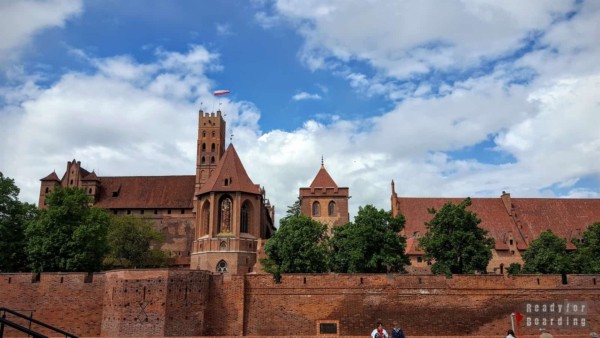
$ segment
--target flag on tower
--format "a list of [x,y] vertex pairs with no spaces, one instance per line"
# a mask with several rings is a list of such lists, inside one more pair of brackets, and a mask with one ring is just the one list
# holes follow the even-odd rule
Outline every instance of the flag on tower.
[[230,91],[228,90],[217,90],[213,92],[214,96],[222,96],[230,93]]

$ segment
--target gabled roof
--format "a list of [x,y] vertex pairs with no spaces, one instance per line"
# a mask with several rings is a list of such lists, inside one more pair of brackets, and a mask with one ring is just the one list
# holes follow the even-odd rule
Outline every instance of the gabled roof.
[[215,170],[210,176],[198,193],[199,195],[213,191],[226,192],[244,192],[254,194],[261,194],[259,186],[254,184],[247,174],[243,165],[232,143],[230,144],[220,160]]
[[132,177],[101,177],[98,199],[94,206],[106,208],[125,209],[151,209],[156,208],[169,209],[167,208],[179,209],[192,208],[195,188],[195,176],[136,176]]
[[55,181],[60,182],[60,180],[55,171],[52,172],[52,173],[41,179],[39,180],[42,181]]
[[93,170],[92,173],[91,173],[83,178],[82,177],[82,181],[99,181],[99,180],[95,172]]
[[[508,232],[517,232],[511,217],[507,212],[505,207],[500,198],[472,198],[472,205],[466,209],[476,213],[481,220],[480,227],[488,231],[488,236],[493,237],[496,243],[503,243]],[[398,197],[399,211],[406,217],[405,232],[407,237],[415,235],[420,236],[425,234],[427,230],[425,226],[425,222],[429,222],[434,216],[428,212],[428,208],[434,208],[439,211],[442,206],[448,202],[458,204],[464,200],[463,198],[410,198]],[[502,244],[498,245],[503,248]]]
[[338,187],[334,180],[331,177],[325,168],[323,164],[322,164],[320,169],[317,174],[310,186],[310,188],[319,188],[332,187],[336,188]]
[[[509,214],[501,198],[471,198],[472,204],[467,209],[476,213],[481,220],[480,227],[488,231],[488,235],[495,239],[495,250],[507,250],[506,242],[511,231],[517,248],[522,251],[528,247],[528,243],[537,238],[543,231],[550,230],[558,236],[567,240],[567,248],[572,249],[576,248],[570,243],[572,238],[578,238],[592,223],[600,221],[600,199],[571,199],[511,198],[513,216]],[[427,208],[434,208],[438,210],[446,203],[450,202],[457,204],[464,200],[463,198],[419,198],[397,197],[399,210],[406,218],[405,233],[407,237],[423,235],[427,230],[424,223],[430,221],[434,215],[428,213]]]

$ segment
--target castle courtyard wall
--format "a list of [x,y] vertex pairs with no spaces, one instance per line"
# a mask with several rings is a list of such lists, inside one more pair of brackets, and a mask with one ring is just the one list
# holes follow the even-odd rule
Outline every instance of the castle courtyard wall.
[[[585,327],[547,328],[556,336],[584,337],[600,328],[600,275],[528,275],[508,277],[500,275],[456,276],[452,278],[430,275],[360,274],[284,274],[278,283],[269,275],[219,275],[197,270],[158,269],[154,270],[120,270],[94,274],[92,278],[85,274],[42,274],[38,282],[29,274],[0,274],[0,307],[36,310],[33,317],[82,336],[317,336],[319,322],[336,323],[339,337],[366,336],[379,318],[390,328],[393,320],[398,320],[408,336],[502,336],[510,326],[510,313],[517,311],[524,312],[524,303],[586,303]],[[518,336],[539,336],[539,326],[527,327],[523,321]]]

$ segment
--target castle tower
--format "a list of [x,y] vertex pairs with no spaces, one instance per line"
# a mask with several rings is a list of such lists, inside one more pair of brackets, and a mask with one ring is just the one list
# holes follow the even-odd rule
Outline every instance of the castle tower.
[[345,187],[338,187],[325,168],[322,161],[320,169],[309,187],[300,188],[299,193],[301,201],[301,213],[312,218],[317,221],[327,225],[330,234],[334,226],[342,225],[349,222],[348,204],[349,194],[349,188]]
[[216,168],[219,161],[225,151],[226,127],[226,123],[222,117],[220,110],[215,113],[205,113],[200,109],[199,114],[197,149],[196,179],[195,188],[196,193],[200,190],[202,186],[208,179],[211,174]]
[[195,204],[196,216],[196,226],[190,268],[233,274],[244,274],[252,271],[257,262],[257,252],[260,240],[269,238],[274,230],[273,221],[273,211],[264,195],[264,191],[250,179],[233,145],[230,144],[216,167],[197,192]]

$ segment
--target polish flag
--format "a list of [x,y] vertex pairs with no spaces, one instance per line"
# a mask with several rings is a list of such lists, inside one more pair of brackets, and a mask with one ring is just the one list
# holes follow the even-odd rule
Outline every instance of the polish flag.
[[214,96],[221,96],[229,94],[231,92],[228,90],[217,90],[213,92]]

